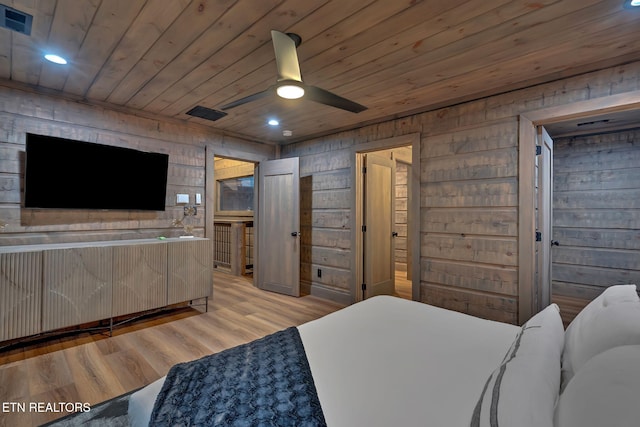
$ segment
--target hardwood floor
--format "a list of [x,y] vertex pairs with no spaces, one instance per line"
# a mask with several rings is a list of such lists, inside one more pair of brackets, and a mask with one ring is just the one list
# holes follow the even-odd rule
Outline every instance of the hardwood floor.
[[412,282],[406,278],[406,271],[402,271],[396,270],[395,275],[395,290],[394,295],[402,298],[412,300]]
[[[67,412],[44,412],[30,411],[30,404],[62,402],[86,402],[93,405],[148,384],[165,374],[172,365],[193,359],[259,338],[273,332],[318,318],[344,307],[338,304],[311,296],[296,298],[262,291],[252,286],[249,279],[216,271],[214,275],[214,293],[207,310],[187,307],[141,319],[116,328],[111,338],[105,333],[78,333],[65,337],[53,338],[0,351],[0,426],[36,426],[63,416]],[[19,408],[20,403],[25,405],[24,412]]]

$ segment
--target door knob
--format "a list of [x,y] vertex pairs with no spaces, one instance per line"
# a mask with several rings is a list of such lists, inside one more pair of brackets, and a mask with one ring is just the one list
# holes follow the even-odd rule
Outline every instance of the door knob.
[[291,236],[294,237],[300,236],[300,234],[301,233],[297,232],[293,231],[295,232],[291,232]]
[[551,246],[560,246],[559,242],[556,240],[551,240]]
[[392,237],[398,237],[398,232],[394,232],[396,231],[392,232]]

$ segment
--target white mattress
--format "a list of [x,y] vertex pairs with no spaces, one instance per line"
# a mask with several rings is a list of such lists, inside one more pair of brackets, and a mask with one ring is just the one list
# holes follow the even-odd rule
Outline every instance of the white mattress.
[[[387,296],[377,296],[300,326],[299,330],[307,355],[327,424],[332,427],[386,426],[390,425],[444,427],[468,426],[475,405],[488,376],[500,363],[519,330],[517,326],[490,321],[424,304]],[[161,379],[131,395],[129,407],[130,418],[133,426],[146,426],[156,397],[165,378]]]

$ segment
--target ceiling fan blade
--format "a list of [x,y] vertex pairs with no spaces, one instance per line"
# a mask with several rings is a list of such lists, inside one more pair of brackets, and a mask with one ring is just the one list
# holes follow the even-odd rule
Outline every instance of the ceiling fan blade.
[[304,97],[309,100],[355,113],[358,113],[367,109],[368,108],[355,102],[339,96],[333,93],[315,86],[305,86],[305,93]]
[[302,81],[297,54],[295,41],[286,34],[272,29],[271,34],[275,53],[275,57],[278,70],[278,81],[285,80],[294,80],[300,82]]
[[221,110],[227,110],[251,102],[261,99],[269,95],[272,91],[272,87],[265,90],[239,99],[232,102],[221,107]]

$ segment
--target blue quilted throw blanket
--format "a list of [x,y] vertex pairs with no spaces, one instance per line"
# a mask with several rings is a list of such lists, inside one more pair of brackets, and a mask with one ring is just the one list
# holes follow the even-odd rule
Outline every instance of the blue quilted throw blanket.
[[306,355],[297,328],[292,327],[260,339],[190,362],[179,364],[171,368],[156,400],[149,426],[244,426],[248,427],[267,426],[313,427],[326,425]]

